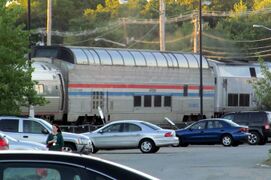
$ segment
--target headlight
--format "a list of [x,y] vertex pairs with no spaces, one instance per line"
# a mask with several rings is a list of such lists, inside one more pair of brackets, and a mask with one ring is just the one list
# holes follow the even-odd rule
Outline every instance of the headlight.
[[85,138],[79,138],[78,141],[79,144],[88,144],[89,143],[89,139]]

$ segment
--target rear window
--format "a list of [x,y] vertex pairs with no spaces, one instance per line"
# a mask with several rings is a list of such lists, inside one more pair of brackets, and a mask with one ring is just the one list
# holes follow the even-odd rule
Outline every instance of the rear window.
[[0,130],[4,132],[18,132],[18,130],[19,120],[15,119],[2,119],[0,122]]
[[226,121],[229,125],[230,123],[230,126],[235,127],[239,127],[240,125],[230,120],[225,120],[225,123]]
[[150,123],[144,122],[139,122],[142,124],[154,130],[160,130],[161,128],[160,127]]

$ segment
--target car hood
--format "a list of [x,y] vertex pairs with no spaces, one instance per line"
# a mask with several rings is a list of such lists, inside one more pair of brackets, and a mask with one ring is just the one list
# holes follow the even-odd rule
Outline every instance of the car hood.
[[86,135],[73,133],[66,132],[62,132],[63,138],[77,138],[88,139],[88,137],[84,136]]

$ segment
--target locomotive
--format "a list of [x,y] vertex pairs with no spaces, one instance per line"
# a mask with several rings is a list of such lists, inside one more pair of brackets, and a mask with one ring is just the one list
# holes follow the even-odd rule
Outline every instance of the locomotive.
[[[36,116],[42,117],[52,120],[56,120],[64,122],[81,122],[86,120],[92,122],[98,118],[101,111],[104,113],[105,121],[124,119],[139,119],[151,122],[156,124],[160,124],[164,122],[164,117],[168,117],[176,123],[199,119],[200,109],[200,59],[198,54],[181,52],[127,49],[92,47],[60,46],[35,46],[32,51],[32,59],[35,69],[33,73],[33,80],[38,80],[37,88],[37,92],[48,100],[48,104],[42,107],[35,107]],[[228,63],[211,60],[202,57],[203,97],[203,113],[204,117],[217,117],[226,112],[232,111],[251,110],[257,108],[255,96],[251,85],[248,81],[254,78],[262,77],[259,64],[255,63]]]

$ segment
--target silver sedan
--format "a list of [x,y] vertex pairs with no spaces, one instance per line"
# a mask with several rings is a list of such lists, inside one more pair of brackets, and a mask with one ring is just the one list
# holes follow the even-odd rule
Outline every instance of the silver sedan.
[[2,133],[0,133],[0,135],[1,135],[7,139],[9,143],[9,149],[12,150],[38,150],[47,151],[48,149],[44,144],[33,142],[25,141],[21,141],[13,138],[9,136]]
[[92,132],[82,133],[87,136],[92,140],[93,146],[93,153],[95,153],[100,149],[118,149],[139,148],[142,153],[154,153],[158,151],[160,147],[173,145],[178,143],[178,138],[177,138],[174,130],[163,129],[153,124],[144,121],[138,120],[123,120],[119,121],[116,121],[109,123],[102,127]]

